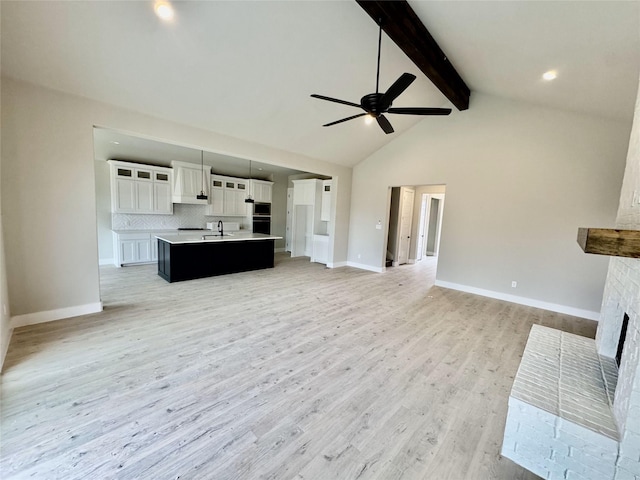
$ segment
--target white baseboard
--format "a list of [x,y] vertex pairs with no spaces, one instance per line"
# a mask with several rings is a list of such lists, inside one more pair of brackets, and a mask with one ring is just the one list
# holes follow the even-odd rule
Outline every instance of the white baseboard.
[[327,267],[330,268],[339,268],[347,266],[348,262],[344,261],[340,262],[331,262],[327,263]]
[[408,262],[406,263],[410,264],[414,264],[416,263],[416,259],[408,259]]
[[440,280],[436,280],[435,285],[441,287],[460,291],[514,303],[578,317],[596,321],[599,321],[600,316],[600,312],[586,310],[568,306],[518,296],[469,286]]
[[347,266],[370,271],[378,273],[383,273],[386,269],[386,267],[376,267],[364,264],[353,262],[348,261],[347,263],[346,261]]
[[275,248],[275,253],[279,253],[284,252],[287,250],[284,248]]
[[110,265],[114,265],[115,261],[113,258],[109,258],[111,259],[99,259],[99,266]]
[[37,312],[15,316],[11,317],[11,329],[28,325],[36,324],[89,314],[101,312],[103,308],[102,302],[81,305],[46,311]]

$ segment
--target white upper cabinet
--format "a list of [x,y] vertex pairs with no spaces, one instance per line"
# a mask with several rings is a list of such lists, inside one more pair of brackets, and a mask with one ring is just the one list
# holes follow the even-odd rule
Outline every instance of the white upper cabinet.
[[324,180],[322,183],[321,216],[321,221],[330,221],[331,209],[332,182],[331,180]]
[[211,176],[210,202],[206,209],[206,215],[215,216],[220,216],[224,215],[224,177],[215,174]]
[[251,180],[251,194],[255,202],[262,203],[272,203],[272,190],[273,182],[261,180]]
[[176,161],[172,161],[171,164],[173,168],[174,176],[172,203],[202,204],[206,205],[209,204],[209,199],[196,199],[202,190],[205,195],[209,196],[210,175],[210,168],[205,166],[204,171],[199,165],[190,163]]
[[314,205],[320,200],[316,198],[321,184],[321,180],[315,179],[306,179],[304,180],[293,180],[294,187],[293,192],[293,205]]
[[154,188],[154,212],[162,214],[173,214],[172,189],[171,181],[172,177],[171,172],[166,172],[154,171],[154,180],[153,184]]
[[249,192],[249,181],[244,179],[213,174],[211,177],[211,202],[206,211],[206,215],[215,216],[228,216],[243,217],[249,214],[248,205],[245,200]]
[[110,160],[111,176],[112,211],[116,213],[161,214],[173,214],[173,209],[170,193],[171,189],[172,170],[168,168],[151,166]]

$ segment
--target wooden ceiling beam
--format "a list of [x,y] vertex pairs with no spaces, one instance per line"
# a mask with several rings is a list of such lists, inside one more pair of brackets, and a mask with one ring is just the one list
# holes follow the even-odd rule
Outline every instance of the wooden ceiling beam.
[[414,63],[453,104],[459,110],[465,110],[469,108],[470,90],[426,28],[406,0],[389,1],[355,0],[378,25],[381,20],[383,30]]

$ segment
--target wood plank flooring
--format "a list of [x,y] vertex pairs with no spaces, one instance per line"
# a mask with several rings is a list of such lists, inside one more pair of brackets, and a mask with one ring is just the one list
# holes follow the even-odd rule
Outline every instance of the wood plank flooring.
[[530,480],[538,478],[499,455],[510,389],[531,324],[537,323],[593,337],[596,323],[433,286],[436,263],[433,258],[378,274],[350,268],[332,269],[278,253],[275,269],[169,284],[157,276],[155,266],[101,269],[104,313],[16,329],[2,375],[1,475],[3,479],[385,479],[511,479]]

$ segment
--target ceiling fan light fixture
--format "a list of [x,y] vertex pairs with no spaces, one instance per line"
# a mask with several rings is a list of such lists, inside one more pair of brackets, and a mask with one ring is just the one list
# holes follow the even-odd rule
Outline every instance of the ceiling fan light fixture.
[[326,127],[336,125],[356,118],[363,117],[366,124],[371,124],[374,118],[385,134],[394,133],[394,129],[384,114],[419,115],[447,115],[451,113],[451,109],[445,108],[411,107],[391,108],[396,98],[404,92],[416,78],[414,74],[404,73],[383,93],[379,92],[380,61],[382,30],[382,23],[380,20],[379,28],[376,82],[376,91],[362,97],[359,104],[357,103],[334,98],[312,93],[311,97],[361,109],[364,112],[322,125]]

